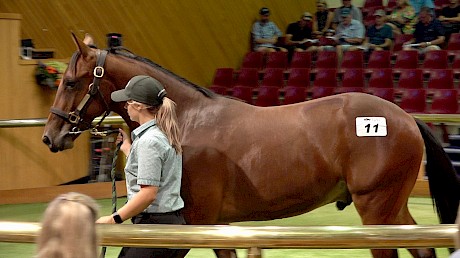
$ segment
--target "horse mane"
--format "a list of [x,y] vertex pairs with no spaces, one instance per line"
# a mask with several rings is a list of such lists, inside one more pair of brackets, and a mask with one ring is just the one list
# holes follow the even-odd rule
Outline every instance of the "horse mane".
[[148,65],[165,73],[175,78],[186,85],[191,87],[203,94],[205,96],[209,98],[213,98],[217,95],[215,93],[208,89],[197,85],[182,77],[176,74],[156,63],[144,57],[138,56],[134,54],[134,53],[123,47],[114,47],[107,50],[110,51],[108,52],[138,61]]
[[76,69],[75,70],[76,64],[76,63],[78,59],[81,54],[79,51],[75,51],[77,52],[74,52],[71,58],[68,66],[70,70],[73,74],[74,75],[75,75]]

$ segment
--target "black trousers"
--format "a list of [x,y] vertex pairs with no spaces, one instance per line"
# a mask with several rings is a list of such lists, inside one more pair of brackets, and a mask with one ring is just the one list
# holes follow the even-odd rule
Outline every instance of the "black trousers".
[[[123,247],[118,257],[121,258],[168,258],[176,256],[180,250],[176,249],[160,248],[145,248]],[[131,219],[133,224],[177,224],[182,225],[186,224],[184,219],[179,210],[174,212],[164,213],[142,213],[136,216]]]

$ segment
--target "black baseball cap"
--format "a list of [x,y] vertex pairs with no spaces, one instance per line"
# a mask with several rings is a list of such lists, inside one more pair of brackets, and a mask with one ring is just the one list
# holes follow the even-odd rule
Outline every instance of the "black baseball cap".
[[111,99],[116,102],[120,102],[125,101],[132,100],[152,106],[157,106],[163,103],[163,99],[166,95],[166,91],[161,83],[155,79],[149,76],[143,75],[138,75],[131,78],[127,84],[124,89],[116,91],[111,94]]
[[262,15],[268,15],[270,14],[270,10],[266,7],[264,7],[260,9],[259,14]]

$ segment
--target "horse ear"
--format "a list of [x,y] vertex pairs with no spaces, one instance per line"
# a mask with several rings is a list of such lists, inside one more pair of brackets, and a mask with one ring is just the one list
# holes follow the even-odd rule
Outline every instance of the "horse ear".
[[83,42],[77,38],[75,34],[72,31],[72,35],[74,42],[76,45],[82,56],[84,57],[88,56],[89,51],[90,53],[90,48]]
[[87,34],[86,32],[85,37],[83,41],[84,45],[85,43],[86,45],[92,47],[90,46],[95,46],[94,39],[88,32]]

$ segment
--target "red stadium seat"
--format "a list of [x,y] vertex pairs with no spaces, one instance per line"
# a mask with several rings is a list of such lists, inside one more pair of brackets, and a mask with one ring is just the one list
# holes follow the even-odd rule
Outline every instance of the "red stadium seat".
[[345,52],[342,59],[341,68],[339,72],[341,75],[344,71],[344,69],[348,69],[355,68],[362,69],[364,66],[364,55],[363,51],[349,51]]
[[429,113],[444,114],[454,114],[458,113],[459,106],[458,103],[458,93],[456,89],[439,89],[434,92],[434,95],[432,99],[432,104],[430,110],[429,108]]
[[392,51],[394,54],[398,54],[395,52],[401,51],[402,49],[402,45],[406,42],[413,38],[413,34],[397,34],[399,35],[395,35],[394,43]]
[[305,87],[301,87],[289,86],[284,89],[285,93],[284,98],[283,105],[292,104],[301,102],[306,101],[307,95],[307,93]]
[[383,5],[383,1],[381,0],[365,0],[364,3],[363,8],[370,7],[382,7]]
[[272,86],[280,88],[284,87],[284,75],[283,71],[285,71],[281,68],[267,68],[265,71],[263,79],[261,86]]
[[386,9],[387,12],[391,12],[397,5],[397,0],[388,0],[387,4]]
[[229,88],[223,86],[213,85],[215,86],[210,86],[209,89],[215,93],[222,95],[227,95],[228,91]]
[[398,82],[398,88],[411,89],[419,89],[423,88],[423,75],[422,70],[418,69],[401,69],[400,72],[401,70],[400,76]]
[[344,72],[342,80],[342,88],[364,88],[365,84],[364,74],[363,69],[345,69]]
[[358,92],[365,92],[365,89],[361,87],[339,87],[341,88],[337,88],[335,92],[337,93],[341,93]]
[[279,96],[279,89],[278,87],[266,86],[261,86],[258,91],[257,100],[256,98],[255,105],[260,106],[266,107],[269,106],[276,106],[280,105]]
[[414,69],[418,67],[418,51],[414,50],[403,50],[399,51],[394,64],[393,68],[393,72],[395,73],[399,73],[401,68],[402,69]]
[[453,89],[454,87],[454,82],[453,71],[450,69],[432,69],[434,70],[429,70],[429,78],[427,86],[428,89]]
[[394,102],[394,98],[395,94],[394,88],[369,88],[367,92],[373,95],[381,98],[391,102]]
[[452,68],[454,75],[455,78],[458,78],[460,74],[460,51],[456,53],[454,55],[451,68]]
[[337,86],[337,70],[335,69],[318,69],[314,79],[313,84],[316,87],[332,87],[336,88]]
[[265,66],[265,68],[279,68],[286,69],[288,64],[288,53],[286,52],[268,52],[267,54],[267,58]]
[[252,105],[253,89],[252,87],[242,86],[235,86],[233,89],[232,96],[245,102]]
[[447,46],[448,55],[450,56],[454,56],[456,52],[460,52],[460,33],[452,33],[450,36]]
[[241,68],[255,68],[259,70],[263,68],[264,60],[264,53],[260,52],[249,52],[245,54],[242,64]]
[[432,50],[434,51],[429,51],[425,53],[425,56],[423,62],[422,67],[427,73],[427,69],[444,69],[448,68],[448,54],[446,50]]
[[393,76],[392,69],[390,68],[383,68],[381,69],[377,69],[373,70],[369,79],[368,86],[368,87],[373,88],[393,88]]
[[258,87],[259,81],[259,74],[257,69],[255,68],[242,68],[239,73],[238,77],[236,81],[235,86],[243,86],[255,88]]
[[424,89],[405,89],[402,93],[402,97],[399,106],[407,112],[410,113],[425,113],[426,111],[426,93]]
[[334,87],[330,87],[324,86],[326,87],[319,86],[317,87],[313,87],[312,90],[312,99],[315,99],[332,95],[336,94],[335,93],[336,88]]
[[386,50],[382,50],[384,51],[374,51],[370,54],[367,66],[368,69],[376,69],[387,68],[391,68],[391,55],[390,51]]
[[334,51],[319,51],[317,55],[317,59],[315,65],[316,69],[323,68],[336,69],[337,67],[338,62],[337,57],[337,53]]
[[294,52],[291,61],[290,66],[291,70],[293,68],[306,68],[310,69],[312,65],[312,59],[311,52]]
[[290,72],[289,77],[287,81],[286,86],[302,87],[305,88],[309,87],[310,83],[310,73],[308,69],[302,68],[292,68]]
[[234,69],[232,68],[217,68],[213,79],[213,83],[211,84],[209,88],[213,91],[217,93],[222,94],[223,92],[222,87],[227,89],[224,90],[230,89],[233,85],[233,79]]

